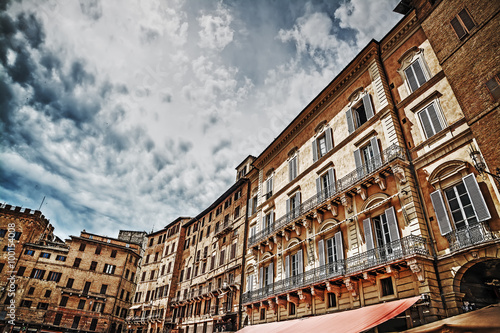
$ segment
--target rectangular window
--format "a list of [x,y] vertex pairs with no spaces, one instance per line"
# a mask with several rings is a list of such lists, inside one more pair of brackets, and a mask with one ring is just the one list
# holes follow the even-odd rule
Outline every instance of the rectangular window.
[[296,311],[295,304],[291,302],[289,302],[288,305],[289,308],[287,309],[289,310],[288,313],[290,315],[295,315]]
[[117,250],[112,250],[111,253],[110,257],[112,258],[116,258],[117,252]]
[[89,290],[90,290],[91,282],[87,281],[84,286],[83,291],[82,293],[84,294],[88,294]]
[[7,231],[6,229],[0,229],[0,238],[3,238],[5,235]]
[[386,278],[380,279],[381,287],[381,292],[383,297],[386,296],[394,295],[394,292],[392,279],[393,278],[390,277]]
[[472,202],[463,182],[450,188],[449,188],[444,191],[450,210],[453,222],[454,222],[457,229],[464,228],[472,224],[477,223],[477,218],[472,205]]
[[51,255],[50,253],[42,252],[41,251],[40,257],[43,258],[49,259]]
[[48,281],[52,281],[59,282],[62,275],[62,273],[58,272],[50,272],[47,278]]
[[66,256],[58,255],[56,257],[57,262],[58,261],[66,261]]
[[271,196],[272,198],[273,192],[273,178],[271,175],[266,181],[266,190],[265,199],[268,200]]
[[225,250],[223,250],[220,252],[219,265],[219,266],[223,265],[225,261]]
[[85,243],[81,243],[79,249],[79,251],[84,251],[86,247],[86,244]]
[[485,83],[494,100],[497,101],[500,99],[500,73],[499,73]]
[[80,300],[78,305],[77,309],[83,310],[86,302],[85,300]]
[[23,307],[30,308],[32,304],[32,301],[28,300],[22,300],[20,306]]
[[99,319],[93,318],[90,325],[89,330],[91,331],[95,331],[97,326],[98,320]]
[[66,283],[66,288],[71,288],[73,287],[74,279],[72,278],[68,278],[67,285]]
[[438,105],[434,102],[428,106],[424,109],[418,113],[419,117],[421,123],[427,139],[441,131],[444,127],[444,122],[442,119],[441,114],[438,110]]
[[301,192],[297,192],[293,195],[286,201],[287,217],[288,221],[298,217],[300,214],[301,196]]
[[408,66],[404,71],[407,83],[410,89],[410,92],[414,92],[428,80],[426,76],[426,71],[423,69],[425,68],[422,61],[419,56],[415,61]]
[[[354,131],[365,123],[374,116],[374,110],[370,95],[367,93],[365,93],[359,102],[357,102],[348,109],[346,113],[346,117],[348,130],[349,134],[353,133]],[[327,136],[326,146],[328,151],[329,145],[328,138]]]
[[33,250],[29,250],[27,249],[24,253],[25,255],[34,256],[35,251]]
[[260,315],[260,320],[265,320],[266,318],[266,312],[265,308],[261,308]]
[[298,173],[298,161],[297,156],[294,156],[294,157],[290,159],[288,163],[289,175],[289,181],[291,181],[295,179],[297,177]]
[[102,284],[100,292],[100,294],[106,294],[108,285],[104,284]]
[[77,268],[79,267],[81,262],[81,258],[75,258],[75,260],[73,266],[73,267]]
[[80,320],[80,316],[75,316],[71,327],[73,329],[77,329],[79,325]]
[[451,20],[451,24],[457,36],[460,40],[464,38],[469,35],[470,31],[475,27],[475,23],[473,21],[471,17],[466,9],[463,9]]
[[96,261],[92,261],[89,269],[91,271],[95,271],[97,266],[97,262]]
[[48,308],[49,303],[43,302],[39,302],[37,305],[37,309],[45,310],[49,309]]
[[236,253],[237,245],[238,244],[234,243],[231,246],[231,250],[230,259],[234,259],[236,257]]
[[62,296],[59,306],[61,307],[65,307],[66,306],[68,301],[68,297],[66,296]]
[[35,289],[34,287],[30,287],[28,291],[28,295],[32,295],[34,293]]
[[26,267],[21,266],[21,268],[20,266],[17,272],[17,276],[21,276],[21,278],[24,274]]
[[45,270],[35,269],[33,269],[30,277],[36,279],[43,279],[45,272]]
[[337,306],[336,299],[336,294],[334,293],[328,293],[328,308],[336,307]]
[[116,265],[105,264],[104,267],[103,273],[110,274],[114,274],[116,267]]
[[100,254],[102,249],[100,245],[96,247],[95,254],[99,255]]
[[53,324],[55,326],[59,326],[61,322],[63,315],[62,313],[57,313],[55,316]]

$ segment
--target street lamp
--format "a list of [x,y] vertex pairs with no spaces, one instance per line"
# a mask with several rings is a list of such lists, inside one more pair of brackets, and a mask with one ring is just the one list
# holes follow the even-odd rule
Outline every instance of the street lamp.
[[469,148],[469,155],[473,162],[473,164],[475,168],[479,173],[481,175],[484,173],[489,175],[493,177],[496,181],[499,187],[500,185],[500,169],[498,166],[496,169],[496,174],[491,173],[487,171],[486,170],[486,165],[480,152],[471,145]]

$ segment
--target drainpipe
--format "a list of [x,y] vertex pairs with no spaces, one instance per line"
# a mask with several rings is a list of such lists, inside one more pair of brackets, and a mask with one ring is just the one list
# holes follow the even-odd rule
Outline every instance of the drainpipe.
[[248,231],[248,200],[250,196],[250,182],[248,178],[246,178],[247,189],[247,193],[246,198],[247,202],[245,211],[244,236],[243,243],[242,264],[240,278],[240,287],[238,313],[238,321],[237,325],[239,330],[242,326],[242,299],[244,282],[245,262],[247,245]]

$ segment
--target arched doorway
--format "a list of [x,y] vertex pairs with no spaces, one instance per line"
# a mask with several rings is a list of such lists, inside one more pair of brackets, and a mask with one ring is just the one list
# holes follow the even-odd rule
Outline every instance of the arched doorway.
[[495,259],[479,262],[470,267],[463,275],[460,281],[460,292],[465,294],[462,301],[467,301],[470,303],[475,303],[476,307],[479,308],[500,302],[500,260]]

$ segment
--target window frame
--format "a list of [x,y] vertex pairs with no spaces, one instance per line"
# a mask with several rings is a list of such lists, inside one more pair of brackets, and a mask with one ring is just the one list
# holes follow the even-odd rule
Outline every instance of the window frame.
[[[440,133],[448,127],[447,122],[444,116],[444,114],[438,99],[435,99],[421,108],[416,112],[416,116],[418,119],[419,126],[421,133],[423,133],[425,139],[424,141],[429,139]],[[429,136],[425,128],[422,116],[423,112],[426,112],[429,122],[432,128],[433,134]],[[436,131],[435,126],[431,120],[429,108],[433,107],[435,114],[441,128],[440,130]]]
[[[470,12],[464,7],[450,20],[450,24],[457,38],[461,41],[468,37],[471,33],[477,26],[476,22],[474,20],[470,14]],[[472,25],[471,27],[467,27],[467,25],[464,21],[461,15],[459,14],[464,13],[469,17],[467,18],[471,21]],[[460,37],[459,33],[452,22],[456,21],[460,26],[463,31],[463,35],[461,36]]]

